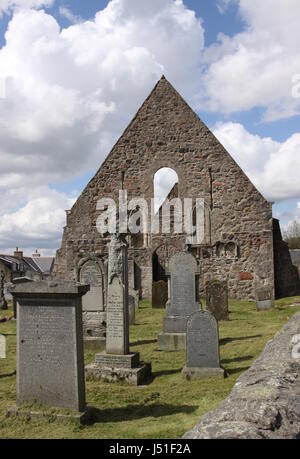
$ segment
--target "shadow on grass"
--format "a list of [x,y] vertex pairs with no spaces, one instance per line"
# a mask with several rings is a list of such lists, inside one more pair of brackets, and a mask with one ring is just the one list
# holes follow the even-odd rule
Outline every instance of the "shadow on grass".
[[145,405],[141,404],[142,405],[128,405],[125,407],[120,408],[102,409],[100,410],[93,408],[93,416],[87,423],[88,425],[92,425],[96,423],[106,423],[117,422],[132,421],[148,417],[160,418],[160,417],[173,415],[179,413],[190,414],[198,409],[198,405],[184,405],[154,404]]
[[10,373],[4,374],[1,375],[0,373],[0,379],[13,376],[16,375],[16,370]]
[[181,372],[182,370],[182,368],[178,368],[180,369],[165,370],[157,371],[152,373],[151,377],[150,376],[149,380],[151,379],[151,382],[155,379],[162,376],[166,376],[176,374]]
[[253,359],[253,356],[247,355],[248,356],[237,357],[230,359],[222,359],[221,362],[223,364],[227,364],[236,362],[240,362],[247,361]]
[[242,373],[248,370],[251,366],[250,364],[249,366],[237,368],[231,369],[226,369],[227,376],[230,376],[238,373]]
[[240,337],[226,338],[220,339],[220,345],[224,345],[228,343],[230,343],[234,341],[240,341],[257,338],[261,338],[263,336],[261,335],[254,335],[252,336],[246,336]]
[[130,343],[131,348],[133,346],[135,346],[149,344],[153,344],[157,342],[157,340],[155,339],[151,340],[143,340],[137,341]]

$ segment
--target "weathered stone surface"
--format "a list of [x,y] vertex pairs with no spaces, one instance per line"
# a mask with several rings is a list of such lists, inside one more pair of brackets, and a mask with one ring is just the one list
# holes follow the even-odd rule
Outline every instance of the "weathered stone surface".
[[86,366],[86,375],[90,378],[102,379],[109,382],[126,381],[128,384],[139,385],[143,379],[151,375],[151,364],[140,363],[138,353],[130,353],[129,348],[129,320],[134,323],[135,311],[135,298],[131,296],[129,305],[128,284],[128,270],[127,247],[122,235],[116,234],[111,236],[111,241],[109,245],[108,284],[107,315],[107,327],[106,352],[95,355],[95,363]]
[[90,285],[90,291],[83,297],[82,302],[82,307],[83,311],[104,311],[104,290],[102,274],[99,265],[93,260],[88,260],[82,265],[80,272],[80,281],[81,283]]
[[5,274],[2,270],[0,273],[0,309],[5,310],[9,309],[8,308],[7,302],[5,297],[4,290]]
[[109,264],[108,287],[107,316],[107,327],[106,350],[107,354],[125,355],[129,353],[129,323],[128,300],[128,282],[127,259],[127,247],[125,242],[123,242],[121,237],[116,235],[112,235],[109,247]]
[[135,301],[133,296],[129,295],[128,299],[129,315],[129,323],[130,325],[134,325],[135,323]]
[[160,280],[162,281],[155,282],[153,283],[152,290],[152,308],[160,309],[164,309],[166,307],[166,303],[168,299],[168,286],[167,282]]
[[30,403],[38,403],[56,407],[63,407],[82,412],[85,410],[85,392],[82,324],[82,311],[81,296],[87,292],[90,287],[67,282],[44,281],[15,285],[12,289],[12,293],[17,302],[18,318],[17,341],[17,404]]
[[[190,253],[184,252],[178,252],[169,259],[167,275],[169,276],[170,297],[166,305],[166,315],[163,320],[163,332],[158,335],[158,350],[177,350],[178,346],[185,348],[185,339],[177,336],[186,334],[186,325],[188,316],[199,309],[200,305],[197,301],[197,292],[198,286],[196,282],[199,271],[196,260]],[[164,334],[170,335],[173,333],[176,335],[173,340],[171,336],[163,337]],[[169,349],[174,341],[174,349]]]
[[258,311],[262,311],[271,309],[275,304],[274,298],[274,294],[273,289],[269,286],[270,287],[266,286],[267,287],[263,287],[256,289],[255,295],[256,293],[256,306]]
[[201,439],[278,439],[282,438],[293,439],[300,439],[300,313],[298,312],[266,346],[264,351],[254,363],[251,368],[240,376],[230,396],[223,401],[217,409],[202,416],[195,428],[185,434],[183,438],[188,439],[196,438]]
[[6,357],[6,339],[4,335],[0,335],[0,357],[1,359],[5,359]]
[[139,308],[139,291],[137,290],[135,290],[131,288],[129,288],[129,297],[133,297],[134,299],[134,301],[136,312]]
[[207,310],[211,312],[215,317],[218,321],[225,320],[229,320],[228,301],[228,285],[226,281],[220,282],[222,281],[214,280],[208,282],[206,286],[206,306]]
[[[118,194],[122,185],[131,197],[144,197],[149,204],[153,194],[153,176],[161,167],[170,167],[176,171],[179,179],[179,198],[204,198],[207,210],[205,232],[205,245],[191,249],[194,256],[199,257],[203,272],[200,281],[201,295],[205,294],[205,283],[211,276],[229,279],[229,298],[254,299],[255,279],[259,278],[270,285],[274,284],[272,205],[261,195],[208,128],[191,109],[167,80],[161,78],[130,124],[68,214],[61,247],[57,253],[54,270],[56,275],[73,279],[79,257],[99,251],[103,262],[108,259],[107,246],[108,240],[100,236],[96,228],[96,222],[99,212],[95,207],[99,198],[108,197],[118,201]],[[143,298],[152,298],[152,254],[163,244],[167,251],[173,245],[178,252],[185,249],[185,234],[160,234],[147,239],[133,237],[129,251],[129,259],[134,261],[139,271],[135,287],[140,291]],[[239,273],[251,273],[247,280],[239,279]]]

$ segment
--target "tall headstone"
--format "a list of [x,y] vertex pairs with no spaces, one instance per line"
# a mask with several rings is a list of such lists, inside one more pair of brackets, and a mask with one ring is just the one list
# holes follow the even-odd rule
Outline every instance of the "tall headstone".
[[212,313],[218,321],[225,321],[229,320],[228,301],[228,283],[225,281],[213,280],[208,282],[207,281],[206,290],[206,309]]
[[163,331],[158,336],[158,349],[170,351],[174,350],[185,349],[186,345],[186,328],[187,318],[194,312],[200,309],[198,289],[199,284],[198,279],[200,272],[196,259],[190,253],[184,252],[178,252],[170,258],[166,272],[168,276],[168,283],[169,287],[168,291],[169,299],[166,305],[166,315],[163,320]]
[[2,310],[6,310],[8,309],[7,300],[6,302],[4,291],[5,275],[3,271],[1,271],[0,274],[0,309]]
[[129,346],[129,315],[128,292],[128,270],[127,245],[122,236],[118,234],[111,236],[111,241],[109,245],[108,286],[107,311],[107,326],[106,351],[95,355],[95,363],[91,364],[86,367],[86,374],[94,378],[103,379],[110,382],[123,381],[133,385],[139,385],[151,372],[151,365],[140,362],[139,353],[130,353]]
[[219,346],[219,341],[218,324],[216,319],[210,312],[201,310],[194,313],[188,318],[187,325],[187,359],[186,366],[182,371],[182,375],[188,379],[211,377],[224,377],[224,370],[220,367]]
[[89,286],[66,282],[51,280],[16,285],[10,290],[17,302],[17,312],[18,316],[17,329],[17,405],[21,406],[26,403],[36,403],[53,407],[63,407],[79,412],[84,412],[86,408],[85,395],[84,362],[82,328],[82,306],[81,297],[89,290]]
[[263,311],[268,310],[274,307],[275,302],[274,297],[273,288],[268,286],[264,286],[266,287],[257,288],[255,292],[256,298],[256,306],[258,311]]
[[129,286],[129,298],[133,296],[135,307],[136,312],[139,308],[139,291],[131,288]]
[[106,296],[106,284],[104,268],[101,263],[96,257],[80,260],[79,267],[79,279],[81,283],[90,285],[90,291],[82,298],[83,320],[83,335],[85,345],[99,349],[105,349],[106,323],[106,314],[105,310]]
[[6,339],[4,335],[0,335],[0,357],[1,359],[5,359],[6,357]]
[[152,286],[152,308],[159,309],[165,309],[167,301],[168,301],[168,283],[162,280],[160,281],[154,282]]

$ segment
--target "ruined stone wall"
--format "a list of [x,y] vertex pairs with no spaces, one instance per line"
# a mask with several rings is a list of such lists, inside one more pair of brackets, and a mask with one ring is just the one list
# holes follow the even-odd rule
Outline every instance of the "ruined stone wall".
[[278,219],[273,219],[274,258],[275,276],[275,292],[276,298],[288,297],[289,296],[300,295],[300,281],[299,272],[296,266],[293,265],[290,252],[287,243],[283,241]]
[[[97,200],[102,197],[111,197],[117,200],[122,181],[124,189],[128,190],[129,198],[141,196],[150,201],[154,194],[153,181],[155,173],[162,167],[170,167],[176,171],[179,179],[178,194],[180,198],[204,198],[207,208],[211,209],[211,223],[208,238],[210,242],[209,247],[203,251],[198,248],[196,256],[200,256],[203,274],[201,279],[203,292],[205,280],[211,277],[229,281],[229,297],[234,298],[254,298],[255,285],[274,285],[272,214],[271,204],[266,201],[211,132],[167,81],[163,77],[156,86],[98,171],[82,193],[67,216],[67,224],[64,232],[61,249],[57,253],[54,271],[55,276],[72,278],[76,277],[76,267],[81,257],[96,253],[104,260],[107,258],[107,240],[101,238],[96,229],[96,223],[99,213],[96,209]],[[179,248],[184,245],[182,237],[149,236],[146,247],[129,249],[129,257],[134,258],[140,269],[142,285],[141,289],[144,297],[151,298],[152,274],[152,254],[159,244],[172,240]],[[236,248],[234,252],[225,249],[230,243]]]
[[239,377],[229,397],[222,402],[217,409],[208,413],[201,417],[197,425],[189,432],[184,435],[183,439],[300,439],[300,405],[299,401],[300,389],[300,315],[298,312],[268,344],[261,355],[248,370]]

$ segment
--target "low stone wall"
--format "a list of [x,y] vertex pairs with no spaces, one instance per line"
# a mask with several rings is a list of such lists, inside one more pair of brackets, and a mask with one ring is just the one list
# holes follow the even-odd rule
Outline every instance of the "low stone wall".
[[217,409],[202,416],[195,428],[185,434],[183,439],[278,439],[282,438],[291,439],[300,439],[300,313],[297,313],[267,345],[265,349],[249,370],[242,374],[235,385],[230,396],[221,403]]

